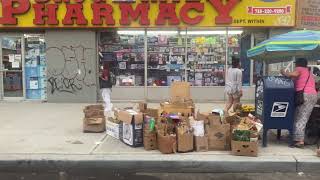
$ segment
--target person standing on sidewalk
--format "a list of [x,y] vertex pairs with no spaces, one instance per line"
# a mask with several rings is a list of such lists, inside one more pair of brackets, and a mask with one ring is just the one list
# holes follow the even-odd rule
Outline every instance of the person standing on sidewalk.
[[294,144],[290,146],[293,147],[304,148],[304,138],[306,125],[308,121],[312,111],[317,101],[317,92],[315,88],[315,80],[313,74],[309,71],[307,59],[303,58],[299,58],[295,61],[296,65],[295,71],[291,72],[288,72],[281,68],[281,74],[294,80],[295,88],[296,92],[299,91],[303,91],[303,95],[304,103],[296,107],[295,112],[294,120],[293,137]]
[[112,85],[110,73],[110,69],[108,64],[104,62],[102,71],[100,73],[99,79],[100,85],[100,89],[101,95],[103,99],[104,103],[104,108],[105,114],[108,114],[112,109],[111,97]]
[[226,104],[224,111],[227,114],[231,107],[233,106],[234,108],[240,104],[240,98],[241,98],[243,94],[242,89],[242,72],[240,68],[240,59],[235,57],[232,57],[232,67],[227,70],[227,75],[226,79],[225,92],[226,93],[228,97],[228,101]]

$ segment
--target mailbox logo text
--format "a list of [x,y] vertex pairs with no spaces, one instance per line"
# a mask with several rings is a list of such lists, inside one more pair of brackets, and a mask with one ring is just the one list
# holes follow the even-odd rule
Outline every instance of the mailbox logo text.
[[274,102],[273,105],[271,113],[271,117],[286,117],[288,109],[289,103],[287,102]]

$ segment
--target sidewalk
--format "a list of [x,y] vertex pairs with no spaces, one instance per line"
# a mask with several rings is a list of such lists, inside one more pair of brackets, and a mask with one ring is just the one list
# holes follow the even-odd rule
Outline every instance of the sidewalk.
[[[228,172],[272,172],[276,171],[281,172],[320,172],[320,158],[315,156],[315,146],[309,146],[304,149],[294,149],[288,148],[285,135],[278,143],[274,134],[270,131],[268,146],[267,148],[260,148],[259,157],[240,157],[230,155],[230,152],[218,151],[205,152],[201,153],[197,152],[181,154],[163,155],[157,151],[146,151],[142,148],[131,148],[103,133],[93,134],[88,134],[82,133],[82,120],[83,116],[82,109],[87,104],[58,104],[27,102],[20,103],[0,103],[0,171],[10,169],[39,169],[43,168],[49,170],[65,169],[79,171],[83,171],[93,169],[133,172]],[[201,108],[202,111],[208,111],[214,107],[219,108],[223,107],[222,103],[220,104],[196,104],[197,108]],[[131,106],[133,103],[117,103],[113,106],[120,107]],[[159,104],[152,104],[150,106],[157,107]]]

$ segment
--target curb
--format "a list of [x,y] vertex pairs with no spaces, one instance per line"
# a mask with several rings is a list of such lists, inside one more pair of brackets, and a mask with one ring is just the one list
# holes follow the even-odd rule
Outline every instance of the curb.
[[[25,171],[58,172],[63,171],[68,172],[83,173],[102,172],[149,173],[159,173],[163,172],[168,173],[250,173],[283,172],[297,172],[297,162],[293,156],[271,156],[249,157],[245,157],[225,155],[207,155],[203,156],[195,155],[149,155],[124,154],[110,155],[71,155],[33,154],[28,154],[26,155],[0,155],[0,171],[5,172],[27,172]],[[320,163],[319,161],[316,167],[319,167]],[[308,166],[301,166],[302,169]]]

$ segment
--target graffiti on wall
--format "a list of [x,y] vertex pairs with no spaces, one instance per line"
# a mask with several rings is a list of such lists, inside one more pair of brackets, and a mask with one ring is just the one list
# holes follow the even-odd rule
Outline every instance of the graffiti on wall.
[[49,92],[52,94],[65,92],[66,93],[75,94],[84,89],[82,88],[96,86],[95,77],[92,73],[94,72],[92,70],[93,66],[89,62],[88,58],[90,57],[89,54],[94,53],[94,49],[85,47],[81,45],[77,46],[69,46],[55,47],[51,47],[47,49],[47,54],[51,54],[56,58],[52,60],[54,64],[54,68],[48,68],[48,76]]

